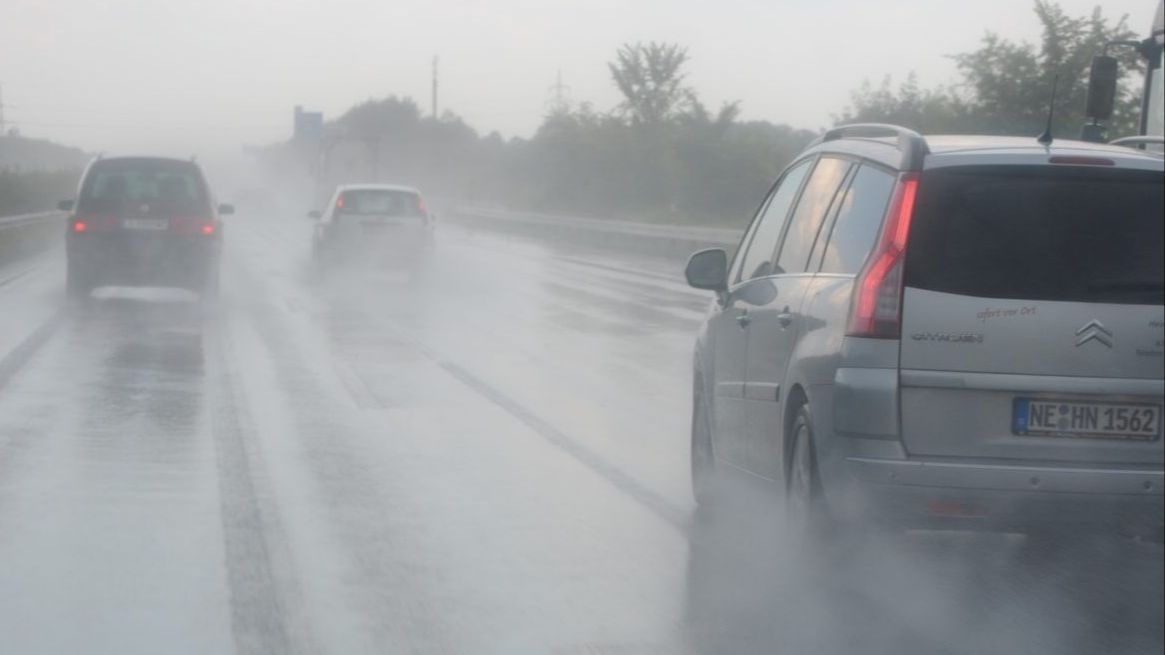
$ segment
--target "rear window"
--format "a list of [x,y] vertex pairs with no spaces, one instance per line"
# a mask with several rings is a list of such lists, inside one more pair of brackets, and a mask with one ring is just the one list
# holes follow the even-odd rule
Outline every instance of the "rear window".
[[83,183],[78,204],[78,211],[87,212],[198,214],[207,214],[210,208],[205,186],[197,169],[189,163],[152,160],[101,161],[91,168]]
[[1165,248],[1163,175],[1159,172],[1114,169],[1033,167],[948,167],[923,174],[906,259],[906,284],[914,288],[989,298],[1140,304],[1163,304],[1165,300]]
[[389,190],[359,189],[344,191],[337,202],[337,213],[348,215],[407,216],[424,216],[424,211],[420,196],[410,191]]

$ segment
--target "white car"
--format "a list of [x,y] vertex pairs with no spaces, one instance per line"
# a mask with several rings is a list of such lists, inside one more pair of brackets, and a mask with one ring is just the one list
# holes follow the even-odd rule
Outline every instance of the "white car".
[[433,230],[437,216],[429,211],[420,192],[412,187],[382,184],[350,184],[337,187],[325,211],[312,211],[308,215],[318,221],[313,238],[313,257],[317,266],[325,270],[340,264],[385,269],[415,271],[433,246]]

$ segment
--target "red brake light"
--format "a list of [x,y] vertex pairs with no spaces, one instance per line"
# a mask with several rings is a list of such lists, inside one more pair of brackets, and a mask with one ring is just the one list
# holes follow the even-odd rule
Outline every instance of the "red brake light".
[[422,213],[427,213],[427,209],[423,197],[417,195],[417,204],[418,210]]
[[847,334],[853,336],[884,338],[896,338],[900,337],[903,273],[906,248],[916,198],[919,179],[917,173],[907,173],[902,176],[891,202],[887,220],[873,252],[856,281]]
[[201,226],[201,232],[203,235],[210,236],[215,233],[215,228],[214,224],[210,223],[206,223]]
[[335,204],[336,209],[342,209],[344,206],[344,197],[342,193],[341,195],[339,195],[336,201],[336,206]]
[[73,222],[73,231],[78,233],[82,233],[88,231],[88,224],[84,221],[78,220]]

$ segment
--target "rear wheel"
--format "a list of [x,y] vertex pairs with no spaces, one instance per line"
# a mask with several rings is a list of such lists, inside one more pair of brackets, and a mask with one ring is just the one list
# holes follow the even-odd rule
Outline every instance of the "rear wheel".
[[218,265],[210,265],[206,273],[200,293],[200,299],[204,302],[214,303],[218,301],[220,290],[220,278]]
[[796,539],[812,540],[825,536],[831,523],[823,501],[814,445],[814,434],[812,416],[808,405],[803,405],[797,411],[791,429],[791,444],[785,496],[786,524]]
[[81,301],[88,298],[93,288],[92,282],[76,264],[70,262],[67,266],[66,279],[66,293],[68,298],[73,301]]

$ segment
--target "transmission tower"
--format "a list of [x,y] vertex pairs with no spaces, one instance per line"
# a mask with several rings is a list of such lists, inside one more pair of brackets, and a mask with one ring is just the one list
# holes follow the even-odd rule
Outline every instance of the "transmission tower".
[[548,103],[551,113],[566,113],[570,110],[569,87],[563,83],[561,69],[557,71],[555,83],[549,88],[550,96]]

